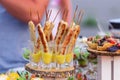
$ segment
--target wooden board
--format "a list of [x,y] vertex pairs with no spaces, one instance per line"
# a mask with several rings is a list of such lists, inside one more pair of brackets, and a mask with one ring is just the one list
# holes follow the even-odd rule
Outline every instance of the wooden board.
[[59,69],[48,69],[50,70],[46,69],[35,68],[30,65],[30,63],[29,63],[25,65],[25,69],[31,73],[39,75],[40,77],[47,78],[67,78],[71,76],[74,76],[74,71],[75,73],[74,68],[74,67],[62,69],[57,70]]

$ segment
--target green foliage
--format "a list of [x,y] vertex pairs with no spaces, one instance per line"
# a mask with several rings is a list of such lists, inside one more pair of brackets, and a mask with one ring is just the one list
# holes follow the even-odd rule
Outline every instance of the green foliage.
[[74,80],[76,79],[72,76],[73,77],[70,77],[66,80]]
[[[22,71],[24,72],[17,72],[19,75],[21,77],[16,80],[30,80],[30,73],[26,71]],[[26,79],[26,76],[28,76],[28,79]]]
[[25,48],[24,49],[23,58],[28,60],[31,52],[29,49]]
[[77,47],[74,49],[74,53],[76,56],[78,60],[80,55],[80,51],[79,47]]
[[88,26],[97,26],[97,22],[95,18],[91,17],[87,17],[83,22],[83,25]]
[[87,60],[86,59],[88,58],[89,54],[87,51],[81,54],[80,52],[80,56],[79,59]]

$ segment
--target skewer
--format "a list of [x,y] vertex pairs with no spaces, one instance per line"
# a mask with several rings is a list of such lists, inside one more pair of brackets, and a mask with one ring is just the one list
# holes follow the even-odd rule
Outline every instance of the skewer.
[[46,20],[45,21],[49,20],[48,19],[48,12],[49,11],[45,10],[46,16]]
[[38,22],[40,20],[40,16],[38,10],[37,12],[38,18]]
[[84,14],[84,10],[80,10],[79,14],[80,12],[80,16],[77,17],[79,17],[78,20],[78,24],[80,24],[83,16]]
[[73,23],[75,18],[76,18],[76,14],[78,9],[78,5],[77,4],[74,14],[72,21]]
[[61,10],[62,9],[59,9],[55,17],[52,22],[55,22],[56,19]]
[[32,17],[31,7],[30,10],[30,20],[28,21],[31,21]]
[[63,21],[64,19],[66,10],[65,12],[65,8],[62,13],[63,14],[62,19]]
[[79,24],[79,19],[81,15],[81,11],[82,13],[81,9],[78,15],[78,18],[76,23]]
[[69,12],[67,9],[65,16],[65,18],[66,20],[68,16],[68,12]]
[[78,6],[77,4],[75,11],[74,10],[74,15],[70,25],[70,27],[74,27],[72,26],[76,23],[74,23],[74,19],[75,19],[78,8]]
[[45,21],[49,20],[48,19],[49,9],[47,12],[47,6],[45,4],[44,10],[45,8],[46,20]]
[[48,19],[49,21],[52,11],[51,9],[49,13]]

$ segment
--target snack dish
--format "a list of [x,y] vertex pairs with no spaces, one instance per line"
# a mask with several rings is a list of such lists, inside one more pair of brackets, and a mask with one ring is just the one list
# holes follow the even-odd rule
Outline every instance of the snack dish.
[[97,35],[98,36],[88,38],[88,39],[87,43],[89,48],[88,49],[89,52],[95,53],[101,55],[119,55],[120,54],[119,50],[120,52],[120,45],[118,44],[120,44],[118,39],[114,38],[111,36],[105,35],[107,36],[102,37]]
[[120,56],[120,53],[118,52],[114,52],[102,51],[94,50],[90,48],[87,48],[88,52],[89,52],[96,55],[105,56]]
[[[41,76],[42,77],[47,78],[51,77],[56,78],[66,78],[74,75],[74,67],[72,63],[73,63],[73,50],[77,39],[80,33],[80,26],[78,25],[81,21],[81,19],[83,14],[80,10],[78,18],[81,18],[76,21],[78,23],[75,23],[74,19],[76,15],[74,17],[71,25],[69,26],[67,21],[65,19],[66,16],[64,16],[68,14],[66,13],[68,12],[64,11],[63,17],[61,21],[59,22],[57,30],[57,33],[54,39],[52,36],[52,31],[54,27],[54,22],[55,18],[53,21],[49,21],[48,17],[46,21],[43,29],[41,25],[42,24],[37,24],[36,29],[34,24],[31,20],[29,23],[29,26],[31,41],[33,45],[32,47],[30,59],[30,63],[26,64],[25,69],[30,72],[32,73],[36,73],[36,74]],[[34,35],[37,34],[38,34],[38,36]],[[50,18],[50,13],[49,16]],[[48,16],[48,14],[46,15]],[[67,63],[67,67],[66,65]],[[54,68],[53,66],[54,64]]]
[[[48,42],[47,39],[43,29],[39,23],[37,26],[37,31],[39,36],[38,38],[40,42],[39,42],[41,45],[40,49],[36,49],[36,44],[38,44],[37,41],[34,41],[34,45],[33,50],[30,50],[34,52],[32,52],[30,61],[34,62],[35,63],[37,64],[34,66],[30,63],[26,64],[25,69],[30,72],[32,73],[36,73],[40,75],[42,78],[42,76],[45,77],[49,77],[64,78],[62,77],[67,78],[69,76],[73,76],[74,74],[74,68],[73,66],[65,68],[66,67],[60,67],[66,63],[69,63],[73,61],[73,53],[71,49],[73,49],[77,38],[80,31],[80,28],[78,34],[77,32],[77,27],[81,27],[80,26],[74,27],[76,28],[72,27],[69,27],[67,34],[65,36],[65,31],[63,30],[68,28],[68,27],[67,23],[63,21],[61,21],[61,26],[60,25],[58,29],[59,29],[57,33],[59,34],[56,35],[56,39],[54,39],[55,43],[56,44],[49,44],[49,40]],[[54,63],[59,65],[59,69],[57,69],[57,65],[54,69],[50,67],[50,65],[53,61]],[[75,31],[74,35],[73,36],[73,31]],[[63,39],[63,35],[64,35],[65,39]],[[45,64],[46,67],[45,68],[43,64]],[[43,66],[41,67],[38,65],[43,65]],[[39,64],[41,62],[42,60],[42,64]],[[62,40],[64,41],[62,42],[61,42]]]

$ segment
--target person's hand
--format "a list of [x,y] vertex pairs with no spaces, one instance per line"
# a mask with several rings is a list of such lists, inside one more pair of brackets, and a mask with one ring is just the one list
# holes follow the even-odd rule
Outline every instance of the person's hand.
[[[10,14],[21,20],[25,22],[29,22],[27,21],[31,20],[37,24],[39,21],[40,23],[40,20],[41,19],[43,15],[45,10],[45,6],[49,5],[48,4],[48,1],[50,0],[21,0],[23,1],[19,0],[0,0],[1,3],[6,9]],[[39,13],[40,19],[39,18],[38,20],[38,16],[37,11]],[[30,14],[30,10],[31,12],[31,17]]]

